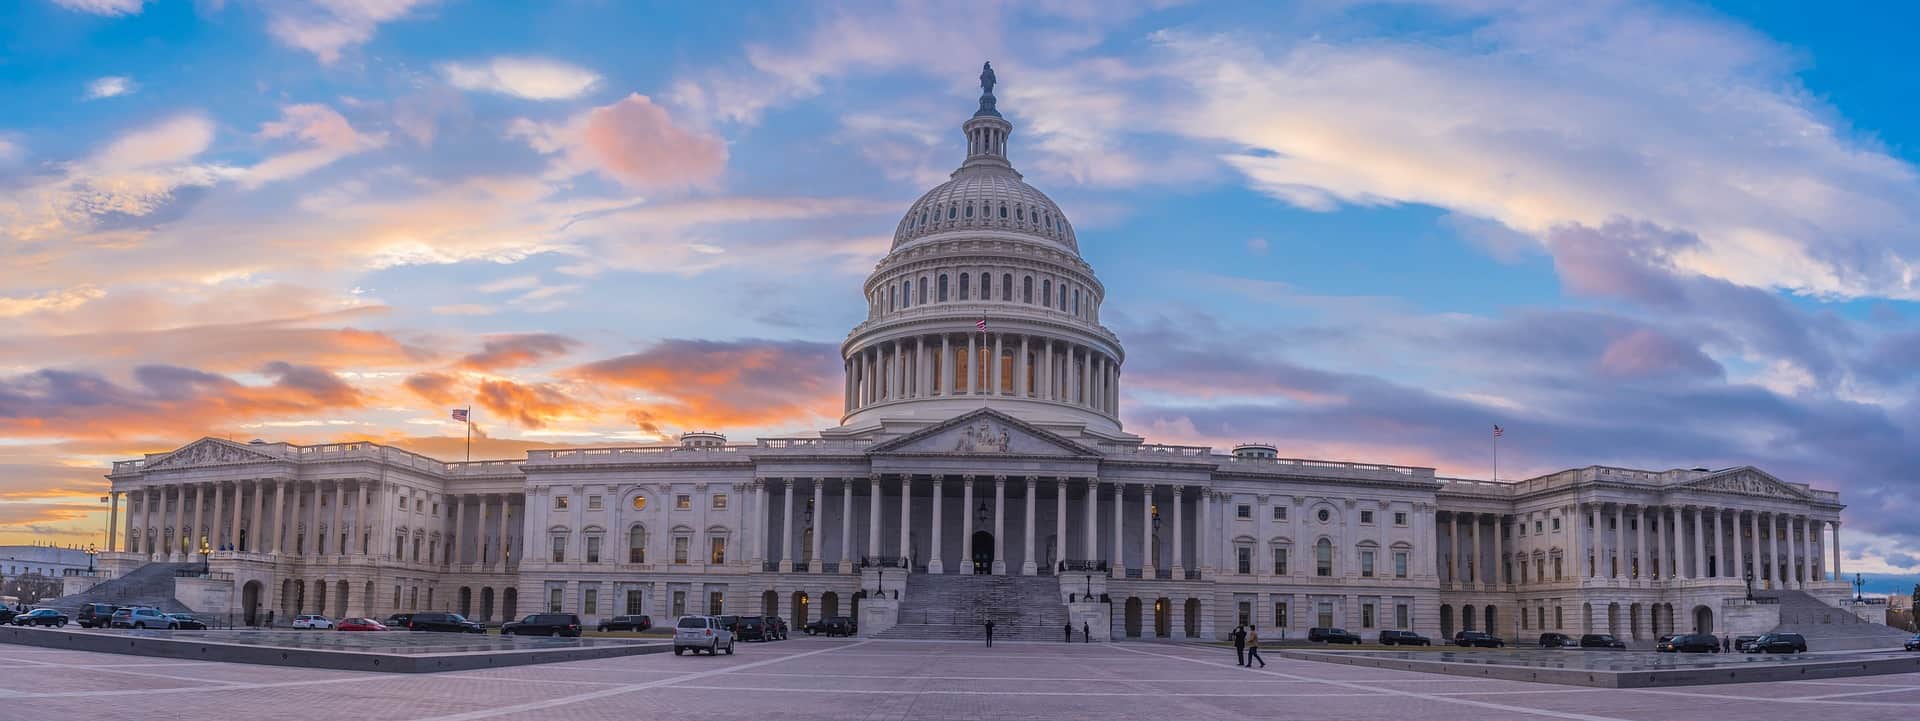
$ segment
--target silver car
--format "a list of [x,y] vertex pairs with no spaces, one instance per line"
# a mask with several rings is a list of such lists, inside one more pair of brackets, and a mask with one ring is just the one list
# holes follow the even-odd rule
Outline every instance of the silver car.
[[735,643],[734,634],[722,625],[719,618],[708,616],[681,616],[676,623],[674,641],[674,654],[679,655],[690,649],[697,654],[703,650],[712,655],[717,654],[723,648],[728,655],[733,655]]
[[128,610],[128,615],[122,618],[117,612],[110,625],[115,628],[156,629],[173,629],[178,627],[179,623],[157,609],[145,607],[135,607]]

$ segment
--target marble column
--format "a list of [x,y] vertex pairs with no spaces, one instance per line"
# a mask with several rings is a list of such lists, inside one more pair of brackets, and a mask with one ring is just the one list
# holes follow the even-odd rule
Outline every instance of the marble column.
[[1723,578],[1727,576],[1727,552],[1724,535],[1722,533],[1721,521],[1722,509],[1714,507],[1711,514],[1710,531],[1713,537],[1712,554],[1712,576]]
[[110,553],[118,550],[117,542],[121,531],[118,511],[121,494],[120,492],[109,490],[109,518],[107,526],[108,529],[105,548],[104,550]]
[[1067,520],[1068,509],[1067,498],[1069,490],[1069,480],[1063,477],[1055,478],[1056,498],[1056,517],[1055,550],[1053,562],[1056,575],[1058,572],[1059,562],[1068,558],[1069,538],[1067,534]]
[[510,519],[511,521],[510,495],[502,493],[500,498],[501,504],[498,523],[499,525],[500,571],[508,570],[512,557],[511,530]]
[[940,379],[938,383],[940,396],[953,396],[955,370],[955,366],[950,337],[942,334],[941,341],[941,358],[939,364]]
[[930,557],[928,561],[928,574],[944,574],[943,502],[945,475],[935,474],[931,480],[931,523]]
[[1781,568],[1784,555],[1781,549],[1780,515],[1776,513],[1767,513],[1767,528],[1769,535],[1768,549],[1769,553],[1767,574],[1772,581],[1775,587],[1785,587],[1784,575]]
[[1113,576],[1117,578],[1125,578],[1123,532],[1123,513],[1125,484],[1118,482],[1114,483],[1112,527],[1112,562],[1110,566],[1113,570]]
[[[1494,554],[1491,562],[1492,568],[1490,575],[1492,579],[1496,590],[1503,589],[1507,581],[1505,574],[1504,523],[1504,514],[1497,513],[1492,516],[1493,526],[1491,533],[1494,544]],[[1376,528],[1385,523],[1385,519],[1378,519]],[[1379,544],[1384,548],[1387,544]],[[1382,513],[1386,512],[1383,508]]]
[[979,358],[977,334],[969,333],[968,338],[966,370],[967,375],[965,387],[967,396],[977,394],[976,379],[979,374],[978,370]]
[[[447,497],[453,514],[453,534],[449,542],[449,549],[448,564],[453,565],[465,564],[463,551],[464,533],[464,515],[465,495],[454,494]],[[612,532],[619,533],[625,533],[617,528]]]
[[1104,555],[1099,552],[1097,538],[1097,527],[1099,488],[1099,482],[1097,478],[1087,478],[1085,498],[1083,502],[1085,507],[1084,512],[1085,517],[1083,533],[1084,537],[1083,551],[1086,560],[1093,561],[1102,559]]
[[1172,556],[1171,561],[1174,580],[1184,580],[1185,566],[1183,551],[1183,502],[1184,486],[1175,485],[1171,487],[1173,499],[1173,517],[1171,547]]
[[207,484],[201,483],[192,484],[193,492],[193,501],[191,533],[188,538],[188,557],[193,558],[198,551],[200,540],[204,534],[204,497]]
[[272,521],[273,531],[273,552],[277,554],[283,554],[287,552],[286,535],[287,501],[286,494],[288,479],[276,479],[274,483],[273,517]]
[[823,529],[825,518],[825,492],[826,480],[822,478],[813,478],[813,522],[810,547],[810,557],[809,570],[814,573],[823,573],[825,569],[823,550]]
[[1832,528],[1833,548],[1832,552],[1833,564],[1833,580],[1837,582],[1844,582],[1841,558],[1842,558],[1840,536],[1841,522],[1837,520],[1831,522]]
[[1629,556],[1626,543],[1626,523],[1624,511],[1624,504],[1615,504],[1614,525],[1614,556],[1610,566],[1610,577],[1619,578],[1624,575],[1624,566],[1628,561]]
[[793,571],[795,538],[793,531],[794,478],[781,479],[783,487],[782,527],[780,535],[782,543],[778,568],[780,573],[789,573]]
[[989,367],[990,387],[988,396],[997,396],[1001,395],[1004,382],[1002,357],[1003,349],[1003,334],[993,333],[992,357]]
[[1693,547],[1694,559],[1690,567],[1694,578],[1708,578],[1708,563],[1705,544],[1706,530],[1701,507],[1695,506],[1693,510]]
[[912,475],[902,475],[900,484],[901,492],[898,554],[905,561],[910,573],[912,568],[911,525],[911,497]]
[[866,556],[877,559],[881,554],[880,537],[881,529],[881,503],[882,493],[880,476],[876,475],[869,478],[870,490],[868,543],[865,552]]
[[266,552],[269,548],[264,545],[265,519],[265,499],[267,495],[267,481],[263,479],[256,479],[253,483],[253,503],[248,521],[249,527],[248,532],[247,551],[257,553]]
[[1471,555],[1469,563],[1469,570],[1474,588],[1482,589],[1486,588],[1486,570],[1484,566],[1484,555],[1480,529],[1482,524],[1476,513],[1471,518],[1472,525],[1470,531]]
[[971,575],[975,574],[974,561],[973,534],[974,530],[972,519],[973,509],[973,495],[975,476],[967,474],[962,476],[963,489],[961,521],[962,525],[961,537],[962,545],[961,571],[963,575]]
[[1462,524],[1463,514],[1456,511],[1451,514],[1451,525],[1449,543],[1452,548],[1452,556],[1450,560],[1450,586],[1458,591],[1462,586],[1462,582],[1464,563],[1463,559],[1464,553],[1461,541],[1464,531]]
[[1785,550],[1785,588],[1794,589],[1799,588],[1795,542],[1794,516],[1786,515],[1783,522],[1785,536],[1783,543]]
[[225,550],[227,546],[226,535],[223,531],[223,517],[225,510],[224,495],[224,483],[212,483],[213,506],[210,513],[211,527],[208,532],[209,543],[216,551]]
[[1005,494],[1006,476],[997,474],[994,478],[995,495],[994,518],[994,558],[991,571],[993,575],[1006,575],[1005,546]]
[[1141,484],[1142,492],[1142,537],[1141,541],[1142,563],[1142,579],[1151,579],[1155,577],[1156,568],[1152,554],[1153,546],[1152,511],[1154,503],[1154,484]]
[[1023,480],[1026,487],[1026,497],[1024,518],[1023,551],[1023,561],[1021,565],[1021,575],[1035,575],[1037,571],[1037,564],[1034,557],[1036,545],[1034,539],[1036,528],[1036,514],[1038,477],[1028,476]]
[[1211,578],[1213,570],[1212,539],[1217,536],[1212,529],[1212,513],[1217,500],[1211,488],[1201,487],[1199,497],[1200,501],[1199,522],[1196,534],[1196,543],[1197,565],[1201,569],[1203,578]]
[[[332,554],[336,556],[344,555],[345,540],[341,530],[342,514],[342,507],[345,501],[345,481],[336,479],[334,483],[335,493],[330,522],[327,528],[327,535],[335,539],[335,546]],[[450,547],[456,542],[450,538],[446,541]],[[444,516],[440,519],[444,524]]]

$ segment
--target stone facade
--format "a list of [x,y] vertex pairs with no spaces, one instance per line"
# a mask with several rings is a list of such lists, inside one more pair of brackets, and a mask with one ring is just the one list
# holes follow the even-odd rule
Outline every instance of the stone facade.
[[1011,129],[989,92],[963,126],[968,157],[951,179],[913,203],[862,291],[869,313],[844,341],[843,424],[810,435],[731,443],[711,432],[660,445],[530,451],[524,459],[450,463],[374,444],[240,444],[211,438],[113,467],[113,566],[206,556],[241,612],[384,614],[417,609],[451,610],[489,621],[544,609],[579,612],[590,622],[614,614],[771,613],[802,621],[838,614],[873,618],[863,633],[891,623],[910,574],[1058,575],[1072,619],[1104,618],[1103,637],[1222,637],[1235,623],[1253,622],[1284,638],[1327,624],[1363,632],[1489,630],[1515,638],[1542,631],[1609,632],[1634,639],[1760,613],[1742,606],[1747,572],[1760,584],[1839,597],[1838,497],[1750,469],[1649,471],[1593,466],[1510,483],[1444,478],[1429,468],[1282,458],[1274,446],[1251,444],[1226,451],[1150,443],[1121,429],[1118,413],[1125,348],[1099,321],[1106,290],[1079,254],[1078,238],[1058,207],[1015,172],[1007,151]]

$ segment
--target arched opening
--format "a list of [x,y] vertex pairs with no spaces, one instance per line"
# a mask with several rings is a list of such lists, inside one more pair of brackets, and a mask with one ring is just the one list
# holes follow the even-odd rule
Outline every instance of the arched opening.
[[260,609],[261,603],[260,596],[263,590],[261,582],[257,580],[245,582],[242,592],[242,604],[245,626],[258,626],[260,621]]
[[238,536],[239,544],[239,550],[244,551],[250,551],[251,548],[248,530],[243,528],[239,532]]
[[1471,605],[1463,605],[1461,608],[1461,630],[1466,631],[1471,631],[1476,630],[1475,626],[1476,618],[1475,607]]
[[1498,613],[1497,606],[1492,605],[1488,605],[1483,608],[1484,620],[1484,630],[1488,632],[1497,634],[1499,629],[1498,620]]
[[761,600],[762,606],[762,615],[773,616],[779,616],[778,592],[774,590],[770,589],[763,592]]
[[1141,634],[1141,625],[1142,605],[1139,597],[1129,597],[1125,603],[1124,628],[1126,637],[1138,638]]
[[789,626],[794,629],[803,628],[808,623],[809,609],[811,599],[808,593],[801,591],[794,591],[791,597]]
[[1710,634],[1714,633],[1712,609],[1705,605],[1695,606],[1693,611],[1694,633],[1699,634]]
[[514,618],[517,608],[517,589],[510,587],[504,590],[503,599],[503,618]]
[[1577,630],[1583,633],[1589,632],[1592,627],[1593,611],[1593,607],[1591,603],[1583,603],[1582,608],[1579,626]]
[[1184,611],[1184,636],[1190,638],[1196,638],[1200,636],[1201,602],[1196,598],[1190,598],[1186,600]]
[[479,616],[477,620],[484,622],[491,620],[494,606],[495,594],[494,589],[490,587],[483,587],[481,590],[481,597],[479,609]]
[[459,613],[463,616],[472,617],[472,591],[470,587],[463,586],[458,589],[457,593],[457,597]]
[[1629,632],[1632,639],[1638,640],[1643,638],[1644,629],[1642,622],[1643,613],[1644,613],[1642,604],[1638,603],[1634,603],[1629,606]]
[[1454,633],[1454,616],[1453,609],[1451,605],[1444,604],[1440,606],[1440,627],[1442,637],[1450,639]]
[[1171,601],[1164,597],[1154,600],[1154,625],[1155,637],[1164,638],[1171,636]]
[[350,586],[348,581],[341,580],[336,583],[336,604],[337,614],[344,617],[349,614],[349,596]]
[[305,613],[306,603],[306,582],[303,580],[294,580],[293,585],[293,595],[291,607],[289,611],[292,615],[299,615]]
[[327,609],[327,597],[328,583],[322,580],[320,581],[315,581],[312,586],[314,605],[314,613],[321,615],[326,615]]
[[851,596],[850,603],[849,616],[853,618],[857,624],[859,620],[861,600],[867,596],[866,591],[860,590]]
[[985,530],[975,532],[972,536],[973,564],[975,575],[985,575],[991,573],[994,559],[994,544],[993,535]]
[[1621,607],[1618,602],[1608,603],[1607,612],[1607,621],[1606,628],[1608,633],[1618,637],[1620,636],[1620,619]]
[[364,609],[363,614],[369,617],[379,617],[374,610],[374,582],[370,580],[364,583],[362,596]]
[[821,619],[835,617],[840,616],[839,601],[838,593],[831,591],[823,593],[820,614]]

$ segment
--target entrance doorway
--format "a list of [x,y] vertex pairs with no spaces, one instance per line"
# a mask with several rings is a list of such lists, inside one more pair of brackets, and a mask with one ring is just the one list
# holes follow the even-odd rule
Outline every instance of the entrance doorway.
[[244,611],[246,626],[256,626],[259,622],[260,598],[262,587],[261,581],[249,581],[243,586],[242,597],[242,606]]
[[976,531],[972,537],[973,558],[972,559],[974,574],[979,575],[991,574],[994,560],[994,538],[992,534],[986,531]]
[[1165,638],[1171,636],[1171,618],[1172,604],[1169,599],[1163,597],[1156,600],[1154,604],[1154,628],[1156,637]]
[[1698,634],[1710,634],[1714,633],[1713,624],[1713,612],[1708,606],[1702,605],[1694,608],[1694,622],[1695,628],[1694,632]]
[[1129,597],[1125,603],[1124,620],[1124,630],[1126,637],[1141,637],[1142,606],[1141,601],[1138,597]]

